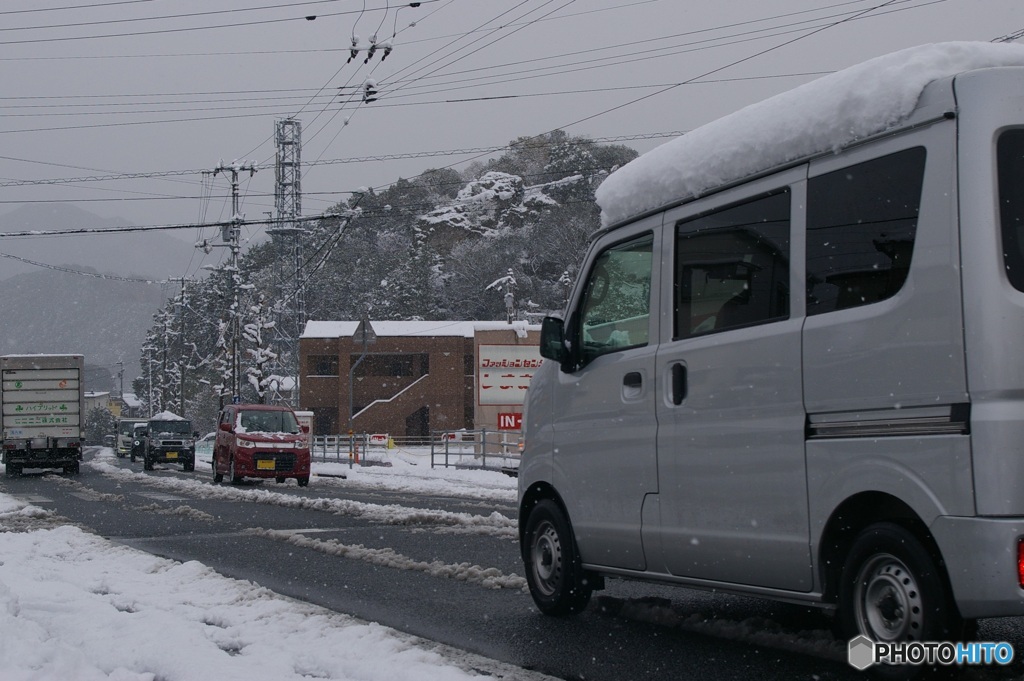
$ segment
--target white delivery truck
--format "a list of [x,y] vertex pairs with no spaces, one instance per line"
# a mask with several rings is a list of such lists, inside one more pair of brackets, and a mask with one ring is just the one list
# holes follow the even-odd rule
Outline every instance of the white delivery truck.
[[19,475],[24,468],[62,468],[65,473],[78,474],[84,440],[84,357],[80,355],[41,355],[7,355],[0,357],[0,371],[2,375],[0,394],[3,415],[2,430],[2,458],[7,475]]

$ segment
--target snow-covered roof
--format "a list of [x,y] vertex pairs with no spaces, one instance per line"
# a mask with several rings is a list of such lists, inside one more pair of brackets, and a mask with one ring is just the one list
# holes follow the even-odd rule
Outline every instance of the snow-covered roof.
[[[498,330],[509,329],[518,331],[527,330],[539,330],[539,325],[529,325],[525,322],[514,322],[510,324],[500,321],[370,321],[376,337],[442,337],[459,336],[472,339],[478,331]],[[359,321],[308,321],[301,338],[332,338],[353,337],[359,324]]]
[[606,226],[643,213],[808,156],[841,149],[854,142],[896,126],[912,113],[924,88],[933,81],[978,68],[1024,65],[1024,44],[953,42],[918,46],[882,56],[823,77],[740,110],[687,133],[648,152],[611,174],[600,186],[595,194],[602,211],[602,224]]
[[142,401],[133,393],[124,393],[121,398],[123,402],[127,407],[132,408],[139,408],[143,406]]

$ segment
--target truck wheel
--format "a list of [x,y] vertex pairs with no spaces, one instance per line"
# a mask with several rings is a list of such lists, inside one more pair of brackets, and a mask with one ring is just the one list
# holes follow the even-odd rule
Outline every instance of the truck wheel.
[[66,465],[64,468],[64,473],[71,475],[78,475],[80,472],[80,466],[79,462],[75,461],[74,463]]
[[216,462],[216,457],[211,461],[212,475],[214,484],[218,484],[222,483],[224,476],[217,471]]
[[545,499],[537,503],[529,514],[523,540],[523,549],[526,575],[531,594],[537,606],[544,614],[556,616],[575,614],[584,610],[590,599],[593,587],[581,566],[570,524],[559,506],[552,501]]
[[7,476],[20,476],[22,472],[22,468],[19,464],[11,463],[7,463],[5,466],[5,472]]
[[235,463],[233,456],[229,463],[229,478],[231,483],[236,485],[242,483],[243,476],[238,475],[236,474]]
[[[891,523],[877,523],[866,528],[855,539],[845,562],[839,597],[839,619],[845,636],[849,639],[862,634],[877,642],[918,641],[960,641],[964,633],[964,623],[945,585],[943,570],[922,543],[907,528]],[[915,668],[883,665],[875,671],[893,678],[906,677]]]
[[308,487],[310,479],[307,475],[306,477],[301,477],[297,478],[297,482],[299,487]]
[[116,454],[117,458],[123,458],[125,457],[125,453],[121,451],[118,449],[117,451],[116,449]]

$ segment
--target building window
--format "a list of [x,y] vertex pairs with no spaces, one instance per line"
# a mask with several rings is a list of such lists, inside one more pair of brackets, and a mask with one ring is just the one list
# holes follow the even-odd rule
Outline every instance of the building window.
[[309,376],[338,376],[338,369],[339,365],[337,356],[327,355],[309,355]]
[[338,412],[336,408],[332,407],[316,407],[312,409],[314,416],[314,435],[320,436],[325,435],[334,435],[339,434],[338,425]]

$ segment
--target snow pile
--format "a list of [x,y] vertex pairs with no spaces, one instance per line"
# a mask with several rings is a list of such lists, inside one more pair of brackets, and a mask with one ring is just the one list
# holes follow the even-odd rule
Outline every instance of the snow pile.
[[998,66],[1024,65],[1024,45],[996,43],[955,42],[918,46],[873,59],[747,107],[659,146],[613,173],[595,192],[605,226],[683,198],[696,196],[713,188],[809,155],[840,149],[855,141],[893,127],[912,112],[924,87],[930,82],[968,70]]

